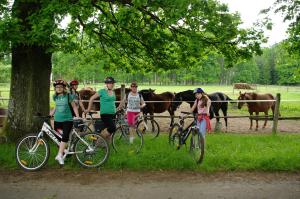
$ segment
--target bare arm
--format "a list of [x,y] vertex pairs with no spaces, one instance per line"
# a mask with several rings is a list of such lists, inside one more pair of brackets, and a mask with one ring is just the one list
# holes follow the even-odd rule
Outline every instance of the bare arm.
[[190,111],[192,114],[197,106],[197,100],[193,103],[195,104],[191,107]]
[[141,103],[140,107],[141,109],[145,107],[146,105],[146,104],[143,98],[141,96],[141,102],[139,103]]
[[49,114],[52,118],[56,110],[55,108],[51,110]]
[[71,105],[72,107],[76,117],[79,117],[78,109],[75,102],[73,101],[72,100]]
[[86,113],[90,112],[93,102],[96,98],[100,97],[98,93],[96,93],[90,98],[89,102],[88,107],[85,112]]
[[81,100],[81,97],[79,95],[79,104],[83,112],[85,111],[85,108]]
[[207,96],[205,96],[207,100],[207,115],[209,116],[210,115],[210,111],[211,101]]

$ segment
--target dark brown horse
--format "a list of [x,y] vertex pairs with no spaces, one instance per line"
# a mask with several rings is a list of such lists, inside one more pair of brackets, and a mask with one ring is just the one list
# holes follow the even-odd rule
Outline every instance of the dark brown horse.
[[[150,114],[151,117],[153,117],[153,114],[156,113],[161,113],[167,111],[168,111],[171,116],[171,122],[170,126],[172,126],[174,122],[174,112],[171,106],[172,104],[173,99],[174,101],[175,96],[173,93],[169,92],[165,92],[158,94],[155,93],[154,90],[151,89],[147,90],[142,90],[138,92],[144,97],[142,98],[146,101],[146,106],[143,110],[143,114]],[[148,101],[155,101],[153,102],[147,102]]]
[[[271,107],[272,111],[272,112],[274,116],[275,102],[273,101],[265,101],[267,102],[261,101],[263,102],[238,102],[238,107],[240,110],[245,103],[248,105],[248,112],[250,113],[251,117],[255,111],[257,117],[259,114],[259,112],[264,112],[266,117],[265,122],[263,126],[263,128],[265,128],[267,123],[268,112]],[[239,95],[238,100],[273,100],[275,99],[273,95],[268,93],[266,94],[258,94],[254,92],[248,93],[243,93],[243,95],[240,91],[240,97]],[[250,118],[250,129],[252,129],[253,122],[251,121],[254,119]],[[258,121],[256,118],[256,129],[254,130],[258,130]]]

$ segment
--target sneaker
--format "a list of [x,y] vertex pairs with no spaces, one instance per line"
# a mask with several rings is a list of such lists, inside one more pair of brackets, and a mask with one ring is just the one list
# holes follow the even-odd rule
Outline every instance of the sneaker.
[[134,138],[135,137],[130,137],[129,140],[130,144],[133,144]]
[[60,165],[64,165],[64,160],[62,156],[61,155],[57,155],[55,158],[55,160],[57,160],[58,161]]

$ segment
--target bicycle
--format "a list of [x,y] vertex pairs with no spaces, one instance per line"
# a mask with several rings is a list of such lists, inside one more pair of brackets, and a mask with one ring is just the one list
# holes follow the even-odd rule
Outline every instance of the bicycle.
[[[150,117],[150,118],[145,115],[139,114],[139,116],[137,118],[137,131],[138,131],[142,134],[150,134],[153,138],[157,138],[158,137],[160,132],[160,128],[157,122],[157,121]],[[151,122],[148,122],[149,121]],[[150,124],[152,125],[149,125]]]
[[[47,120],[52,117],[48,116],[36,116],[44,120],[41,130],[38,134],[29,134],[22,137],[18,142],[16,146],[16,160],[18,165],[23,169],[27,171],[35,171],[45,166],[49,158],[50,153],[50,149],[49,144],[45,136],[46,135],[58,146],[59,146],[62,135],[56,131],[48,124]],[[109,156],[109,148],[108,144],[104,138],[100,135],[96,133],[81,133],[78,129],[82,127],[83,123],[83,119],[77,119],[73,121],[73,127],[70,133],[70,137],[67,148],[65,149],[63,158],[65,159],[67,155],[73,154],[80,165],[84,167],[91,168],[98,167],[105,163]]]
[[[119,111],[117,111],[116,116],[115,122],[116,126],[116,130],[112,135],[112,146],[115,152],[126,151],[139,153],[142,148],[144,143],[144,139],[142,134],[137,131],[136,130],[136,135],[132,143],[130,143],[130,139],[129,126],[126,120],[125,115],[125,111],[126,110],[122,109]],[[93,125],[96,132],[99,133],[105,129],[103,121],[99,118],[95,119],[92,115],[98,112],[90,112],[88,113],[90,117],[92,122],[90,123]]]
[[[205,140],[203,136],[199,131],[197,125],[197,115],[194,115],[194,120],[188,127],[184,128],[184,120],[187,118],[181,115],[179,123],[175,123],[171,128],[169,134],[169,144],[173,146],[178,150],[179,150],[182,145],[185,145],[188,138],[191,133],[190,144],[190,151],[193,156],[194,160],[195,158],[196,163],[200,164],[203,160],[204,156],[204,148]],[[192,113],[187,112],[181,112],[181,114],[184,114],[188,115]]]

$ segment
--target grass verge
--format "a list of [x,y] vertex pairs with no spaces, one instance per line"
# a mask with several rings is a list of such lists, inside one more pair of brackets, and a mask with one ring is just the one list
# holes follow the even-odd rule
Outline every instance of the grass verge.
[[[146,136],[144,147],[139,154],[124,152],[115,153],[112,149],[108,162],[101,168],[105,170],[126,170],[141,171],[172,170],[201,171],[207,172],[224,171],[289,171],[291,172],[300,170],[300,135],[294,134],[265,135],[235,134],[228,134],[218,133],[216,134],[207,135],[207,141],[204,162],[200,165],[195,164],[188,151],[188,147],[183,146],[180,150],[176,150],[169,146],[168,141],[168,136],[164,134],[153,140]],[[0,169],[18,169],[15,159],[15,144],[0,144]],[[58,168],[58,164],[54,160],[57,150],[56,146],[52,146],[50,159],[46,167],[51,168]],[[65,169],[76,170],[82,170],[73,157],[66,160]]]

